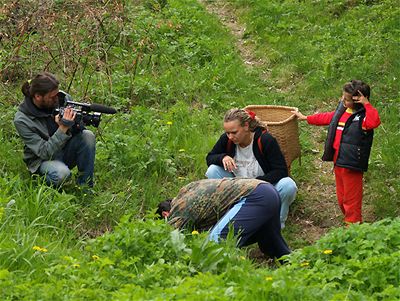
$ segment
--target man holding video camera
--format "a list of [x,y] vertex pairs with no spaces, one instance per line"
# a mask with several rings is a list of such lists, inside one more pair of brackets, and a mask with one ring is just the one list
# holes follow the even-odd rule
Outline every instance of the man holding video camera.
[[[93,187],[93,181],[96,139],[92,131],[85,129],[82,122],[75,122],[76,111],[69,107],[65,107],[62,117],[58,114],[54,116],[55,109],[59,107],[59,93],[59,82],[52,73],[42,72],[37,75],[31,80],[24,83],[21,89],[25,99],[19,107],[14,119],[15,126],[24,143],[24,161],[32,174],[44,175],[47,184],[59,186],[71,176],[71,169],[77,166],[79,173],[77,180],[77,185]],[[66,97],[70,97],[67,93]]]

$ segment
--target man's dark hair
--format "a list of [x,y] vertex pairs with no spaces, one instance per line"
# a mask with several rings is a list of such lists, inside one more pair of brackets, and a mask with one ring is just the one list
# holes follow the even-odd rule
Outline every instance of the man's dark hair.
[[162,214],[163,211],[170,211],[171,209],[171,205],[172,199],[168,199],[164,201],[159,203],[158,206],[156,213],[161,218],[163,217]]
[[53,91],[59,87],[59,82],[53,74],[47,72],[43,72],[38,74],[30,81],[27,81],[22,85],[21,90],[23,94],[27,97],[34,97],[36,93],[37,94],[43,96],[48,93],[52,91]]

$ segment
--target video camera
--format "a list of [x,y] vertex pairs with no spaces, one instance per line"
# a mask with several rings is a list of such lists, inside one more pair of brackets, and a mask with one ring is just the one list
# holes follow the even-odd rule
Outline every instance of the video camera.
[[72,100],[71,96],[63,91],[59,91],[58,95],[59,103],[59,107],[54,110],[54,116],[59,114],[61,119],[63,117],[65,108],[69,107],[73,109],[76,113],[75,122],[78,125],[82,123],[85,125],[91,125],[95,127],[98,127],[101,120],[101,114],[114,114],[117,112],[114,108],[105,106],[100,104],[94,104],[76,102]]

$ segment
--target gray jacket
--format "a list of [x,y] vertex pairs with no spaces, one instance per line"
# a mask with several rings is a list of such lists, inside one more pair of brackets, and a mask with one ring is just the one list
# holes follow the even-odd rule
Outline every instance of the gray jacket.
[[25,145],[24,148],[24,157],[23,159],[31,173],[37,172],[42,162],[45,161],[52,160],[55,154],[60,151],[71,137],[71,135],[65,133],[60,130],[55,122],[51,112],[41,110],[34,105],[31,98],[26,97],[23,103],[19,107],[14,119],[14,124]]

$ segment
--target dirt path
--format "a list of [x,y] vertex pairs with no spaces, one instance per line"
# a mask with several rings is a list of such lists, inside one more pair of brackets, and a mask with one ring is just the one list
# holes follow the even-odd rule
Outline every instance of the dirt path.
[[[299,196],[303,199],[291,216],[291,222],[298,226],[299,234],[300,238],[309,243],[311,243],[318,239],[331,228],[342,225],[342,214],[337,204],[335,190],[335,181],[331,163],[322,162],[320,158],[322,154],[321,150],[312,155],[314,159],[312,164],[316,168],[318,176],[305,182],[298,182]],[[315,136],[320,135],[320,129],[318,129]]]
[[[323,163],[320,158],[321,156],[320,143],[315,142],[314,147],[319,151],[315,151],[313,163],[318,172],[319,176],[304,183],[298,183],[299,192],[298,199],[303,199],[293,206],[294,211],[289,215],[288,224],[294,224],[293,235],[298,240],[309,243],[312,243],[326,233],[330,228],[342,225],[342,214],[336,202],[335,189],[335,182],[331,163]],[[221,0],[211,1],[203,0],[199,0],[204,6],[208,12],[217,16],[220,20],[222,24],[228,28],[236,39],[236,45],[245,63],[249,68],[258,67],[261,71],[265,66],[265,70],[261,76],[268,76],[268,72],[267,65],[264,60],[254,55],[255,51],[255,45],[251,40],[245,38],[245,27],[239,23],[234,10],[225,2]],[[317,141],[317,137],[321,137],[321,132],[325,129],[315,128],[312,141]]]
[[254,66],[258,67],[263,66],[267,66],[263,59],[255,56],[255,49],[254,45],[251,40],[245,38],[245,33],[246,29],[243,25],[239,23],[234,11],[230,5],[224,1],[218,0],[215,1],[199,0],[200,3],[203,4],[207,11],[211,14],[216,15],[224,26],[228,28],[236,39],[236,46],[245,64],[249,66]]

